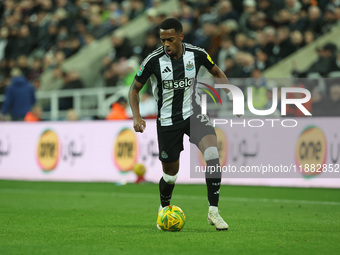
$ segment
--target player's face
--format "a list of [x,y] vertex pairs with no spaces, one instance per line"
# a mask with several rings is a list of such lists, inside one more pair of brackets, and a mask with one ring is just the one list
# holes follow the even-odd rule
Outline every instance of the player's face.
[[177,59],[180,58],[183,52],[182,43],[182,41],[184,37],[183,33],[179,33],[174,30],[176,29],[172,29],[166,30],[160,29],[160,36],[161,42],[166,51],[170,57]]

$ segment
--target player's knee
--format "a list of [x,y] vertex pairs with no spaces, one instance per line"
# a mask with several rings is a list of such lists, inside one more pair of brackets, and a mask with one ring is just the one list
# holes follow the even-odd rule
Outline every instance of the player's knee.
[[219,159],[219,155],[217,147],[213,146],[211,147],[209,147],[204,151],[203,156],[205,160],[206,161],[210,160]]
[[166,174],[167,173],[163,173],[163,178],[166,183],[170,184],[174,184],[176,182],[178,175],[178,173],[175,175],[174,176]]

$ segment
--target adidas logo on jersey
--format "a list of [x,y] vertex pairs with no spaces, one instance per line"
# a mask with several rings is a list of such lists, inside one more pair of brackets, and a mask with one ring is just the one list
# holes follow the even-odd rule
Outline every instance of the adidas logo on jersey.
[[162,72],[162,73],[166,73],[171,72],[171,69],[167,66]]

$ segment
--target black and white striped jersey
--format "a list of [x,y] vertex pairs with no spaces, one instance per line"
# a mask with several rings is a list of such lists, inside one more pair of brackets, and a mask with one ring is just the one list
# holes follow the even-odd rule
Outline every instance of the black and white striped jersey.
[[151,80],[153,93],[158,105],[158,119],[160,122],[161,126],[169,126],[180,122],[188,118],[193,113],[192,108],[192,97],[198,103],[198,93],[196,89],[192,90],[198,71],[203,64],[209,71],[214,65],[214,63],[207,52],[203,49],[183,42],[183,54],[181,58],[177,60],[171,58],[167,53],[162,46],[157,49],[144,59],[135,78],[140,83],[145,84],[152,74],[156,78]]

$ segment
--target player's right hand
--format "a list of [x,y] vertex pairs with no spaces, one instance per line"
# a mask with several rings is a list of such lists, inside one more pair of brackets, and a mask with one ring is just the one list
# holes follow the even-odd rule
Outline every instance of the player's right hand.
[[135,117],[133,118],[134,124],[134,128],[135,132],[139,132],[143,133],[146,127],[146,123],[144,119],[141,118],[143,117]]

